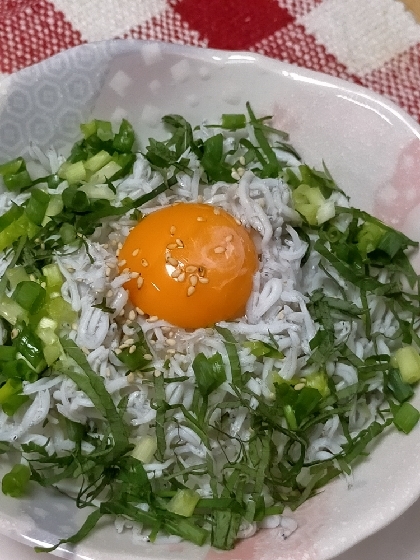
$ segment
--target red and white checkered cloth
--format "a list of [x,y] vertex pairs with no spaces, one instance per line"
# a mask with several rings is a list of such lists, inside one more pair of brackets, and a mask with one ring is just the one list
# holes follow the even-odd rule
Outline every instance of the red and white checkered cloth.
[[420,25],[399,0],[0,0],[0,75],[14,72],[63,50],[82,43],[113,38],[132,37],[232,50],[248,50],[343,78],[365,86],[393,100],[420,122]]

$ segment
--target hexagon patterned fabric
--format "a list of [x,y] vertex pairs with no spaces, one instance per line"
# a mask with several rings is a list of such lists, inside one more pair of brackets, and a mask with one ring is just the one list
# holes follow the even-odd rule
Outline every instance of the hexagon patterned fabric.
[[420,25],[400,0],[130,0],[0,0],[0,75],[11,73],[78,44],[106,39],[127,37],[158,40],[221,49],[252,51],[359,83],[391,99],[420,121]]

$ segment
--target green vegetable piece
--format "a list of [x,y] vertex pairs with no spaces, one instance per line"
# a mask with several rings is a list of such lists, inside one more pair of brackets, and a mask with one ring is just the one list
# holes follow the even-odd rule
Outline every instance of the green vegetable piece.
[[15,347],[11,346],[0,346],[0,362],[8,362],[15,359],[16,357],[17,351]]
[[2,490],[3,494],[13,497],[21,497],[27,492],[31,474],[30,468],[27,465],[17,464],[12,467],[11,471],[3,476],[2,483]]
[[81,123],[80,128],[85,138],[87,138],[93,134],[95,134],[97,129],[97,125],[95,120],[92,120],[86,123]]
[[4,318],[7,322],[13,326],[17,324],[18,321],[27,321],[28,317],[26,312],[17,302],[5,295],[0,297],[0,316]]
[[135,446],[131,453],[132,456],[143,463],[149,463],[152,459],[157,450],[157,441],[156,437],[149,435],[144,435],[140,440]]
[[334,214],[324,216],[320,218],[321,209],[326,206],[326,200],[318,187],[311,187],[305,184],[301,184],[296,189],[292,191],[292,195],[296,211],[302,215],[310,225],[315,226],[321,224],[334,216]]
[[246,125],[246,118],[245,114],[222,114],[222,125],[221,123],[222,128],[232,130],[243,129]]
[[24,208],[13,203],[11,207],[7,212],[0,216],[0,233],[6,228],[15,222],[24,212]]
[[41,309],[46,299],[46,291],[39,283],[32,281],[21,281],[16,287],[12,295],[12,297],[23,309],[31,314],[35,314]]
[[284,359],[284,354],[275,347],[264,342],[259,340],[255,341],[248,341],[243,344],[243,346],[250,349],[250,353],[257,357],[262,357],[264,356],[277,359]]
[[14,341],[15,346],[22,356],[39,375],[46,367],[46,363],[44,357],[42,341],[39,337],[30,327],[26,326],[23,329]]
[[38,226],[37,226],[30,220],[26,214],[22,214],[18,219],[8,226],[3,229],[0,233],[0,251],[2,251],[6,248],[10,246],[21,237],[26,236],[30,239],[34,237],[39,230]]
[[58,326],[55,321],[47,317],[43,317],[40,321],[36,330],[36,334],[41,340],[43,344],[43,350],[44,356],[47,366],[51,366],[62,354],[63,350],[56,332]]
[[406,434],[410,433],[412,429],[416,426],[420,418],[420,413],[414,406],[407,402],[404,402],[398,409],[394,416],[394,424],[398,429]]
[[29,219],[34,223],[39,226],[41,225],[45,217],[46,213],[49,203],[50,199],[50,195],[38,189],[33,189],[31,195],[26,205],[25,212]]
[[19,191],[27,188],[32,185],[32,180],[27,170],[25,168],[24,170],[17,172],[19,173],[3,175],[3,180],[6,188],[10,191]]
[[62,287],[64,279],[59,268],[57,264],[53,263],[42,268],[42,273],[45,279],[48,292],[59,290]]
[[77,233],[75,228],[72,224],[66,223],[65,223],[60,227],[59,234],[65,246],[66,245],[72,243],[76,238],[77,237]]
[[373,251],[378,248],[379,243],[383,236],[385,232],[378,224],[370,222],[365,222],[360,229],[357,235],[357,246],[361,254],[365,256]]
[[388,373],[385,378],[386,380],[386,384],[388,388],[397,400],[397,401],[401,403],[407,400],[413,396],[414,392],[411,385],[403,381],[399,370],[393,367]]
[[58,296],[48,300],[45,306],[46,313],[50,319],[54,320],[60,327],[65,324],[71,324],[77,320],[77,313],[72,309],[71,305],[60,296]]
[[19,283],[23,281],[29,281],[30,278],[23,266],[15,266],[15,267],[7,269],[5,273],[10,285],[10,289],[14,290]]
[[93,173],[97,171],[111,161],[112,157],[109,153],[104,150],[97,153],[84,162],[84,166],[87,172]]
[[195,357],[192,365],[199,391],[203,397],[207,397],[212,392],[220,386],[226,379],[226,373],[222,357],[220,353],[216,353],[212,356],[208,358],[202,353],[200,353]]
[[410,346],[406,346],[397,350],[393,356],[401,375],[403,381],[409,384],[414,384],[420,380],[420,355],[414,347]]
[[129,348],[123,349],[117,356],[120,361],[127,367],[129,371],[133,371],[137,370],[140,371],[145,369],[151,364],[151,354],[145,338],[142,332],[138,332],[138,340],[134,342],[133,346],[135,347],[134,351]]
[[82,182],[86,181],[86,170],[84,162],[78,161],[74,163],[64,162],[58,171],[59,178],[66,179],[69,185],[73,185]]
[[195,508],[197,504],[200,499],[200,495],[196,492],[190,489],[186,488],[177,491],[177,492],[169,502],[166,507],[167,510],[183,517],[190,517],[193,515]]
[[328,384],[328,375],[323,371],[319,371],[321,372],[316,372],[312,373],[305,377],[305,381],[306,387],[309,387],[318,390],[322,397],[326,398],[331,394]]
[[26,165],[24,160],[21,156],[17,158],[9,161],[0,165],[0,175],[4,176],[5,175],[13,175],[17,173],[22,169],[26,169]]
[[131,152],[135,139],[134,129],[130,123],[125,119],[123,119],[120,125],[119,131],[115,136],[113,140],[113,148],[119,152]]
[[3,385],[0,389],[0,404],[3,410],[8,416],[12,416],[20,407],[24,403],[30,398],[21,394],[22,388],[22,383],[20,379],[14,378],[9,378]]

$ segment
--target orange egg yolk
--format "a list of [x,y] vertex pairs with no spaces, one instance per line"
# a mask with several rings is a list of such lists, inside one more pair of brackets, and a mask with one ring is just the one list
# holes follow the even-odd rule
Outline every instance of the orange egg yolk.
[[157,210],[146,216],[132,229],[119,253],[119,272],[128,271],[134,276],[125,285],[132,303],[146,314],[157,317],[177,326],[190,329],[210,326],[222,320],[231,320],[244,315],[246,304],[252,290],[253,276],[258,266],[258,258],[255,246],[247,230],[237,222],[235,218],[223,210],[207,204],[191,203],[180,203]]

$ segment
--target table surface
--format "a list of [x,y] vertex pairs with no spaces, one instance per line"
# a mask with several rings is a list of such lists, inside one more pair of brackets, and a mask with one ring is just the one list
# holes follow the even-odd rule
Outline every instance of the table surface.
[[[218,46],[218,33],[213,37],[200,29],[200,20],[195,21],[193,12],[188,11],[188,6],[193,6],[195,14],[199,8],[210,17],[212,3],[204,0],[158,0],[137,0],[136,7],[134,0],[115,1],[103,0],[104,10],[113,3],[118,15],[110,23],[109,12],[102,17],[99,9],[97,18],[92,22],[90,7],[85,20],[81,15],[86,2],[76,2],[68,0],[16,0],[12,2],[0,2],[0,40],[4,50],[0,62],[0,77],[80,42],[126,36],[184,42],[206,46]],[[377,37],[383,37],[388,46],[395,41],[395,52],[389,48],[388,58],[384,58],[381,48],[377,51],[378,61],[370,60],[368,66],[354,64],[352,69],[352,60],[340,59],[340,54],[352,51],[341,48],[341,43],[329,42],[329,29],[322,27],[329,13],[325,10],[325,19],[312,17],[309,12],[320,14],[326,0],[278,0],[284,18],[288,18],[281,34],[275,33],[247,47],[257,52],[338,75],[366,86],[394,100],[420,121],[418,97],[420,49],[415,40],[402,39],[396,24],[393,35],[385,22],[382,28],[379,16],[376,21],[378,28]],[[420,500],[404,514],[390,525],[335,559],[339,560],[420,560]],[[0,535],[0,560],[41,560],[32,548]],[[362,5],[368,12],[366,22],[375,5],[380,10],[382,6],[392,7],[392,0],[370,0]],[[341,10],[343,27],[349,19],[344,13],[349,5],[355,5],[355,0],[337,0],[329,2]],[[420,24],[420,0],[402,0],[406,7]],[[162,5],[147,25],[140,8],[147,5],[151,8]],[[297,49],[288,48],[286,40],[290,33],[294,42],[300,42],[302,53],[299,59]],[[243,0],[248,9],[259,9],[260,3]],[[365,54],[369,51],[368,36],[361,35],[366,44]],[[139,27],[131,21],[138,11]],[[302,58],[307,50],[311,55],[311,61]],[[99,0],[88,0],[95,6],[99,7]],[[413,24],[408,21],[409,26],[417,38]],[[232,3],[224,0],[224,9]],[[267,29],[273,25],[271,21],[266,23]],[[261,1],[262,6],[272,0]],[[323,39],[328,53],[324,52]],[[221,1],[212,0],[216,6]],[[322,67],[312,67],[315,62]],[[124,15],[131,23],[124,22]],[[390,39],[384,36],[390,31]],[[33,37],[28,44],[27,37]]]

